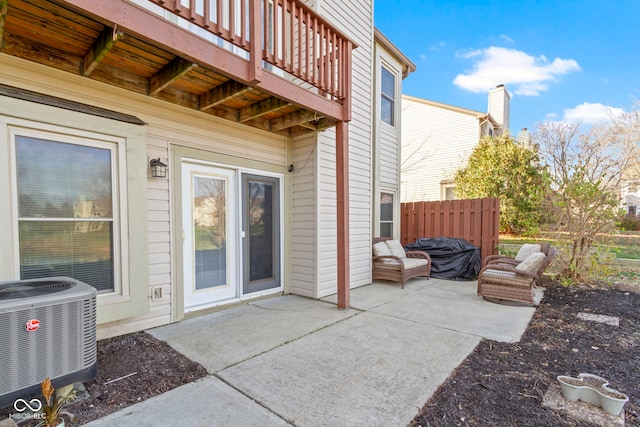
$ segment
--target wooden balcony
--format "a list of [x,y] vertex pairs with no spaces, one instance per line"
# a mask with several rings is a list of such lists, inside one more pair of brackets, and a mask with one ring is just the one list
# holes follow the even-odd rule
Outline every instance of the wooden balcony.
[[321,130],[351,118],[351,51],[355,47],[351,41],[305,5],[295,0],[88,0],[0,0],[0,52],[25,59],[246,125],[289,136]]

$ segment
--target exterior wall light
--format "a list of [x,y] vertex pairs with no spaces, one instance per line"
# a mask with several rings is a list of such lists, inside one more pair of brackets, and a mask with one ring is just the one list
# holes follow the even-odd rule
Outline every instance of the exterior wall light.
[[161,178],[166,178],[167,174],[167,165],[160,161],[160,158],[156,159],[151,159],[150,162],[151,173],[152,177]]

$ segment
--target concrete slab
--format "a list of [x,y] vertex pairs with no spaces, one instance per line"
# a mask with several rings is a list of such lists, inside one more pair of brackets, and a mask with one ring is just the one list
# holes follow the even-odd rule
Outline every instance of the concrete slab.
[[535,311],[533,307],[514,306],[491,303],[477,296],[476,291],[476,282],[435,280],[433,286],[429,286],[419,290],[406,297],[372,308],[374,312],[455,331],[471,334],[498,341],[509,342],[519,341]]
[[[376,281],[371,284],[357,288],[351,290],[350,295],[351,308],[366,311],[378,306],[404,297],[422,289],[432,286],[441,279],[414,278],[407,282],[404,289],[401,288],[401,284],[389,281]],[[329,302],[333,304],[337,304],[337,295],[334,294],[321,299],[323,301]]]
[[604,315],[600,315],[592,313],[579,312],[577,317],[582,320],[591,321],[599,323],[602,323],[613,326],[619,326],[619,317],[613,316]]
[[219,376],[234,387],[253,398],[289,422],[298,426],[316,426],[320,425],[343,426],[365,425],[376,426],[407,425],[437,388],[479,342],[479,337],[434,327],[404,319],[366,312],[331,326],[219,372]]
[[215,377],[209,376],[196,382],[190,383],[114,413],[84,425],[92,427],[111,426],[122,426],[151,427],[171,425],[203,427],[218,426],[224,427],[231,426],[287,426],[286,422],[258,404]]
[[335,306],[327,303],[298,296],[287,295],[282,297],[265,300],[185,320],[178,323],[147,331],[158,339],[168,342],[172,347],[190,359],[203,365],[209,373],[213,373],[318,330],[355,315],[360,312],[356,310],[336,310]]

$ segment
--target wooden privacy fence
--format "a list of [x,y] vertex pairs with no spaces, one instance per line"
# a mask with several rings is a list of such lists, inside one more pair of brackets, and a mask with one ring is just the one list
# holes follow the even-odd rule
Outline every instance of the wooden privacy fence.
[[419,238],[441,237],[462,238],[481,248],[481,258],[496,254],[499,241],[499,198],[485,198],[483,199],[436,201],[426,202],[410,202],[401,204],[401,241],[404,246],[414,242]]

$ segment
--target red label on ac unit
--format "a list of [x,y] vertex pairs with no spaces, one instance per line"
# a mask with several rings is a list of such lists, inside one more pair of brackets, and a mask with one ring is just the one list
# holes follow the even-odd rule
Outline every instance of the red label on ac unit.
[[25,327],[26,331],[35,331],[39,328],[40,324],[40,321],[37,319],[32,319],[27,322],[26,321]]

